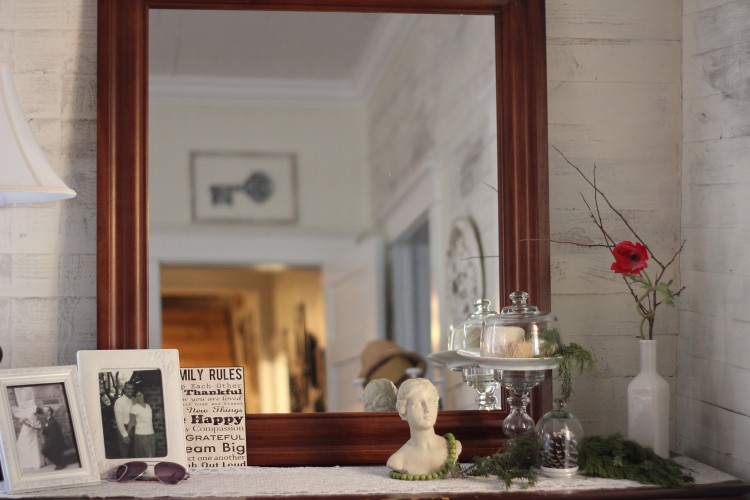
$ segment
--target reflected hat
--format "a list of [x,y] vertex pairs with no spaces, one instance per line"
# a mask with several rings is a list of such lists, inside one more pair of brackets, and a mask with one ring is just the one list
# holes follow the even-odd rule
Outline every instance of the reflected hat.
[[423,374],[426,366],[425,358],[418,353],[406,351],[390,340],[373,340],[366,345],[361,356],[362,367],[359,375],[367,381],[373,378],[386,378],[397,384],[405,377],[405,369],[412,367],[419,367]]

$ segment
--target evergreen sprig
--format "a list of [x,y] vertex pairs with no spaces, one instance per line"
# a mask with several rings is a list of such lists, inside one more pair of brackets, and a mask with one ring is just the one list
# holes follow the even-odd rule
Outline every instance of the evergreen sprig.
[[557,375],[561,382],[561,398],[563,402],[567,402],[573,393],[572,381],[572,377],[574,369],[578,370],[579,375],[585,371],[589,373],[594,369],[594,361],[591,353],[581,346],[575,343],[571,343],[567,345],[563,345],[560,339],[559,331],[555,328],[539,330],[538,336],[542,350],[539,357],[555,357],[558,361],[558,370]]
[[586,475],[596,477],[631,480],[644,484],[652,484],[669,488],[682,487],[695,481],[687,469],[674,461],[657,455],[654,451],[624,437],[619,432],[605,437],[593,436],[584,438],[579,447],[579,465]]
[[591,353],[576,343],[571,343],[561,347],[555,356],[558,360],[558,376],[561,381],[561,398],[564,402],[568,401],[573,392],[572,383],[572,375],[574,368],[578,370],[579,375],[585,371],[590,374],[594,368],[594,361]]
[[[553,357],[562,345],[559,331],[555,328],[547,328],[541,330],[537,333],[541,350],[539,356],[542,357]],[[531,340],[531,332],[526,333],[526,340]]]
[[503,451],[496,453],[489,457],[474,456],[473,464],[457,473],[452,477],[480,476],[484,477],[497,476],[508,488],[515,479],[525,481],[524,486],[531,486],[536,483],[538,476],[535,468],[539,465],[539,446],[536,436],[521,436],[508,442]]

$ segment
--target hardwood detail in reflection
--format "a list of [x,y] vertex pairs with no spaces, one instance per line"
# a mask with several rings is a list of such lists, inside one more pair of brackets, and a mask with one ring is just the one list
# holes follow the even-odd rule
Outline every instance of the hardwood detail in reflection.
[[227,292],[206,293],[186,291],[162,290],[162,348],[179,350],[181,367],[217,367],[240,366],[244,368],[245,405],[247,413],[259,412],[261,408],[260,397],[260,382],[257,370],[258,360],[258,341],[255,324],[257,305],[250,294]]
[[180,349],[180,365],[188,367],[202,367],[235,366],[238,362],[234,359],[231,338],[231,316],[228,304],[202,299],[163,299],[162,320],[162,347]]

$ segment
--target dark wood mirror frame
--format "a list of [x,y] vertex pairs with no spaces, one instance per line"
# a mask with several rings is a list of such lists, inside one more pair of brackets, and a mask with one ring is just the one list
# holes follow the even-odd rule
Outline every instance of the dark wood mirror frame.
[[[482,14],[495,16],[500,260],[500,292],[504,298],[513,290],[527,290],[541,309],[549,311],[550,297],[545,7],[542,0],[98,0],[97,207],[97,344],[99,349],[135,349],[148,347],[148,232],[147,163],[148,15],[151,8],[377,12],[458,14]],[[381,464],[408,439],[408,428],[395,413],[328,413],[324,414],[247,415],[248,463],[252,465],[318,465]],[[506,412],[446,411],[439,414],[437,432],[454,432],[464,445],[463,457],[491,454],[503,446],[501,424]],[[552,405],[550,376],[532,395],[531,415],[536,419]]]

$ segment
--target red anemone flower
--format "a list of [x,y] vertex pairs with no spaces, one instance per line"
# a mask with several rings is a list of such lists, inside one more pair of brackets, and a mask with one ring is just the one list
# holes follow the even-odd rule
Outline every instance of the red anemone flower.
[[647,267],[648,253],[647,247],[638,242],[634,243],[629,241],[622,241],[615,246],[613,253],[615,260],[610,269],[619,274],[638,274]]

